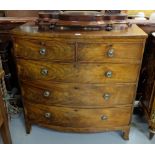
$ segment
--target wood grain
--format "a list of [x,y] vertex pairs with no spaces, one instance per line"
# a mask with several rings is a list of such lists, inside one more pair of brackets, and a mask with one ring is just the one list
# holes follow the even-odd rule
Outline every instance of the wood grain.
[[[129,121],[130,117],[131,107],[116,108],[94,109],[79,109],[73,108],[48,106],[30,104],[28,101],[26,104],[27,110],[29,114],[28,117],[30,121],[38,123],[52,125],[57,126],[77,128],[87,128],[91,127],[102,128],[107,127],[122,126],[129,125]],[[48,118],[44,117],[46,113],[50,113],[51,116]],[[104,120],[102,120],[102,119],[104,116],[108,118]]]
[[[78,66],[73,65],[75,64],[63,63],[55,63],[43,62],[26,60],[18,59],[17,62],[20,78],[26,80],[37,80],[61,82],[66,82],[71,83],[69,82],[86,83],[100,83],[121,82],[136,82],[138,74],[139,66],[140,65],[132,64],[129,66],[130,65],[124,64],[78,64]],[[47,69],[49,73],[45,76],[42,75],[41,72],[42,69]],[[110,78],[106,77],[105,75],[107,71],[111,71],[112,73],[112,77]]]
[[0,126],[1,126],[4,120],[2,116],[2,113],[0,108]]
[[[39,31],[38,27],[34,24],[36,23],[28,23],[20,27],[18,27],[13,30],[12,29],[12,34],[15,36],[22,38],[34,39],[39,38],[45,39],[49,40],[54,38],[65,39],[80,39],[81,41],[89,39],[103,39],[101,40],[108,39],[115,39],[113,40],[120,39],[126,41],[135,39],[135,41],[145,40],[147,36],[148,35],[135,24],[131,25],[133,26],[127,30],[123,31],[118,30],[118,31],[96,31],[80,31],[80,29],[77,33],[77,31],[56,31],[48,32],[50,31],[43,32]],[[76,35],[76,34],[80,34],[81,35]],[[82,39],[84,40],[81,40]]]
[[[77,60],[81,62],[102,62],[129,63],[127,62],[134,63],[140,63],[140,62],[142,55],[141,51],[143,47],[141,43],[129,42],[131,43],[113,42],[109,43],[108,41],[103,43],[99,42],[94,43],[91,40],[84,43],[80,42],[77,42]],[[71,40],[63,41],[59,41],[56,39],[51,40],[53,41],[40,40],[42,39],[36,40],[31,40],[31,42],[28,41],[30,40],[16,38],[16,42],[15,47],[16,57],[34,60],[59,61],[69,62],[73,62],[76,58],[75,57],[74,51],[75,49],[76,43]],[[114,55],[112,57],[108,57],[108,51],[111,49],[115,50],[114,51]],[[45,49],[46,53],[42,55],[40,52],[41,49]]]
[[[142,55],[141,50],[142,52],[143,45],[142,47],[142,43],[124,43],[114,42],[108,43],[110,42],[104,43],[97,43],[93,42],[91,43],[79,43],[78,46],[78,60],[82,62],[107,62],[118,63],[118,62],[122,63],[127,63],[131,62],[132,63],[136,62],[139,63],[141,59]],[[113,49],[113,55],[112,57],[108,57],[108,51],[111,49]]]
[[140,96],[142,107],[143,109],[147,120],[150,132],[150,139],[152,139],[155,132],[155,39],[151,32],[153,32],[155,27],[152,25],[140,25],[140,27],[146,31],[149,35],[149,36],[146,43],[145,49],[142,66],[140,74],[140,79],[138,85],[137,98],[138,100]]
[[[48,83],[40,81],[36,82],[26,81],[22,81],[22,89],[23,97],[27,100],[28,100],[35,104],[62,106],[72,107],[85,108],[90,108],[96,107],[100,108],[105,107],[110,107],[118,105],[130,105],[132,104],[132,100],[134,93],[135,85],[127,84],[126,85],[122,84],[117,84],[113,85],[109,84],[110,85],[98,84],[93,84],[95,85],[89,84],[80,84],[72,83],[68,84],[64,83],[56,83],[48,82]],[[50,95],[48,97],[44,96],[44,95],[45,90],[46,91],[50,92]],[[110,94],[110,98],[106,100],[104,97],[106,93]]]
[[[38,30],[36,25],[28,23],[19,28],[13,30],[12,32],[14,40],[14,54],[16,59],[21,86],[24,105],[26,128],[26,132],[30,133],[32,123],[46,127],[62,131],[85,132],[97,132],[115,130],[121,130],[123,133],[123,138],[128,139],[129,135],[133,104],[140,70],[144,44],[147,36],[144,32],[135,25],[134,25],[126,31],[59,31],[41,32]],[[39,49],[43,47],[47,49],[47,55],[41,56],[39,53]],[[111,58],[106,53],[113,48],[114,54]],[[104,95],[110,93],[109,99],[105,100]],[[112,77],[107,77],[107,72],[112,73]],[[47,91],[48,91],[49,96],[42,95]]]
[[[9,130],[8,119],[7,111],[5,103],[4,104],[2,93],[0,88],[0,134],[2,137],[3,143],[7,144],[11,144],[12,142],[10,132]],[[1,68],[0,71],[0,83],[2,79],[3,77],[4,79],[4,72]]]
[[[14,47],[15,47],[15,53],[16,57],[18,57],[36,60],[40,59],[41,60],[45,60],[52,61],[50,60],[57,61],[65,61],[72,62],[74,59],[74,48],[75,48],[73,43],[71,43],[63,41],[55,41],[37,40],[31,40],[31,41],[24,39],[16,39],[16,43]],[[44,49],[46,50],[45,54],[40,54],[40,50],[42,49]]]

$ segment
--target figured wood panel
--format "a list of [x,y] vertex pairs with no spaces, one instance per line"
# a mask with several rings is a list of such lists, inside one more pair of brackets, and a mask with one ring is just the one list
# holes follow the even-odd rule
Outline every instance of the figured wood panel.
[[[7,111],[6,106],[4,104],[3,97],[0,89],[0,134],[2,138],[4,144],[11,144],[12,142],[10,133],[9,128],[8,122]],[[2,73],[1,69],[0,68],[0,77],[1,79],[4,75],[3,76],[4,72]]]
[[5,16],[8,17],[38,17],[38,14],[39,10],[6,10],[5,12]]
[[[122,130],[124,133],[124,137],[128,137],[130,123],[132,110],[132,102],[138,77],[143,50],[143,46],[147,35],[139,28],[135,25],[125,31],[77,31],[60,31],[40,32],[33,23],[29,23],[13,30],[12,32],[15,44],[15,54],[17,62],[19,77],[21,82],[26,122],[26,129],[29,134],[32,123],[50,128],[65,131],[84,132],[116,130]],[[114,57],[107,58],[107,50],[110,48],[114,48]],[[111,92],[110,100],[104,101],[103,96],[104,92]],[[47,55],[40,55],[39,52],[40,48],[46,48],[47,52]],[[43,94],[47,90],[52,94],[46,99]],[[109,78],[105,76],[108,70],[112,72],[112,77]],[[40,74],[44,70],[47,74],[45,75]]]
[[[135,87],[135,85],[131,84],[121,85],[117,84],[113,85],[93,84],[78,84],[74,83],[68,84],[62,83],[42,82],[39,81],[37,82],[24,81],[23,83],[22,81],[22,92],[23,96],[26,100],[30,100],[31,102],[35,104],[50,105],[62,106],[77,107],[81,108],[84,107],[109,107],[117,105],[128,105],[132,104]],[[49,92],[49,96],[44,96],[44,94],[47,90]],[[110,95],[109,99],[105,99],[105,98],[106,93]]]
[[4,120],[2,115],[1,108],[0,111],[0,128]]
[[[81,42],[77,43],[77,50],[78,54],[77,55],[77,59],[78,61],[95,62],[119,62],[124,63],[131,62],[131,63],[135,62],[139,63],[142,56],[142,52],[143,44],[141,43],[130,42],[126,43],[112,42],[105,42],[101,43],[97,42],[88,42],[90,41],[83,43]],[[59,41],[56,39],[51,41],[43,40],[31,40],[31,41],[24,39],[16,39],[15,48],[15,53],[16,57],[35,60],[44,60],[51,61],[49,60],[58,61],[74,61],[75,57],[74,58],[75,46],[75,42],[74,42],[70,40],[67,41],[63,40]],[[108,57],[108,51],[111,49],[115,50],[114,51],[114,55],[112,57]],[[44,54],[40,54],[40,49],[45,49],[46,53]]]
[[[26,60],[19,59],[17,60],[18,70],[21,79],[26,80],[42,80],[60,82],[66,82],[71,83],[69,82],[88,83],[100,83],[121,82],[136,82],[138,76],[139,66],[140,65],[134,64],[129,65],[125,64],[107,64],[109,63],[101,64],[77,64],[77,65],[66,63],[56,63],[42,62]],[[109,71],[113,72],[112,73],[112,77],[110,78],[106,77],[106,73]],[[43,75],[40,73],[44,70],[48,71],[47,75]]]
[[[126,43],[105,43],[97,43],[93,42],[91,43],[78,43],[78,59],[79,61],[102,62],[121,62],[125,63],[132,62],[140,62],[142,55],[143,44],[141,43],[136,43],[132,42]],[[113,56],[108,56],[108,52],[112,49],[113,51]]]
[[[64,61],[74,61],[74,48],[75,48],[73,43],[71,43],[63,41],[56,41],[36,40],[16,39],[15,46],[15,56],[17,57],[29,59],[36,60],[41,59],[39,60],[43,60]],[[44,49],[45,50],[45,54],[41,54],[40,51]]]
[[[63,107],[47,106],[30,104],[27,100],[25,105],[28,113],[28,116],[27,116],[30,121],[33,122],[41,124],[51,125],[63,127],[83,128],[89,128],[93,127],[98,128],[111,127],[124,126],[129,124],[130,119],[131,107],[110,108],[100,109],[80,109]],[[48,118],[47,116],[48,113]]]

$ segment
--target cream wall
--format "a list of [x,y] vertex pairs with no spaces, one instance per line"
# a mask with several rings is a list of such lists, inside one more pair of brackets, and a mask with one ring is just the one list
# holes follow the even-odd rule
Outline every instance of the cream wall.
[[144,12],[146,17],[147,15],[149,17],[152,12],[155,12],[155,10],[129,10],[127,11],[128,15],[135,15],[139,12]]

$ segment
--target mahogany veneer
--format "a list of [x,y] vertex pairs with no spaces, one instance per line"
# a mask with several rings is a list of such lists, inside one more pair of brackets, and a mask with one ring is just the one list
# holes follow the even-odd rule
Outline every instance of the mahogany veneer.
[[115,130],[121,130],[123,133],[123,138],[128,140],[129,136],[130,125],[137,84],[145,42],[147,35],[141,29],[134,25],[127,30],[123,31],[50,31],[40,32],[37,26],[33,24],[27,24],[13,30],[12,33],[14,41],[14,53],[16,60],[22,93],[25,113],[26,129],[27,133],[30,133],[31,125],[36,124],[53,129],[64,131],[85,132],[97,132]]

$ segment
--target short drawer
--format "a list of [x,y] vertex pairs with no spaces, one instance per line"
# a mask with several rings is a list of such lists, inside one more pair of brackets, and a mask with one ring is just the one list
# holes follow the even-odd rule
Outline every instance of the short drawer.
[[21,40],[16,39],[15,46],[15,56],[18,57],[27,59],[38,60],[45,60],[62,61],[74,61],[74,48],[75,50],[74,44],[68,42],[58,41],[51,41],[33,40],[27,40],[19,39]]
[[131,84],[126,84],[122,85],[116,84],[111,85],[95,84],[77,84],[73,83],[67,84],[63,83],[37,82],[35,82],[26,81],[21,83],[22,85],[22,92],[23,96],[25,99],[30,101],[35,104],[36,103],[44,105],[55,105],[59,106],[78,107],[111,107],[117,105],[128,105],[132,104],[135,91],[135,85]]
[[117,127],[122,126],[129,125],[132,107],[109,108],[101,109],[83,109],[71,108],[61,107],[49,106],[35,105],[31,104],[26,101],[25,108],[26,106],[27,115],[28,119],[32,122],[39,124],[63,127],[67,127],[76,128],[78,131],[78,128],[100,128]]
[[92,42],[94,43],[79,43],[78,46],[78,60],[82,62],[120,62],[125,62],[123,63],[130,62],[140,62],[143,52],[142,53],[143,45],[142,43],[131,43],[133,42],[127,43],[96,43]]
[[138,76],[139,66],[140,65],[134,64],[78,64],[76,67],[74,64],[64,63],[56,63],[42,62],[18,59],[17,61],[19,74],[21,78],[21,79],[30,80],[37,80],[61,82],[66,82],[70,83],[74,82],[83,83],[102,83],[121,82],[136,82]]

